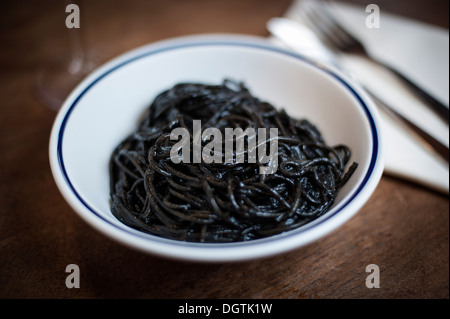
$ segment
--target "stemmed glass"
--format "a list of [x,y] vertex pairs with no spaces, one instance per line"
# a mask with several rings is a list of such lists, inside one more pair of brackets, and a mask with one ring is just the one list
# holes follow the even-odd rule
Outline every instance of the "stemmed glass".
[[[51,109],[58,110],[68,95],[83,78],[92,71],[97,64],[93,57],[89,55],[85,47],[85,40],[83,32],[83,27],[75,28],[68,28],[66,24],[61,26],[67,29],[69,44],[69,53],[54,58],[41,66],[38,70],[35,81],[35,89],[38,99],[45,105]],[[75,4],[79,7],[80,1],[71,0],[66,2],[66,6],[70,4]]]

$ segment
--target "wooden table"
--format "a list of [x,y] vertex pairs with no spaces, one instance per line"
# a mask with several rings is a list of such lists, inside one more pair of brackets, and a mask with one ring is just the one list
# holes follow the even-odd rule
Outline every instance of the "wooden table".
[[[98,233],[78,217],[60,195],[50,171],[48,157],[49,134],[56,113],[39,103],[32,90],[38,64],[65,53],[67,36],[65,7],[60,0],[42,1],[2,1],[0,72],[0,152],[0,297],[7,298],[315,298],[449,298],[449,201],[447,196],[390,176],[383,176],[374,194],[358,214],[342,227],[325,237],[303,248],[268,259],[230,264],[197,264],[162,259],[131,250]],[[267,36],[266,23],[269,18],[282,15],[291,1],[228,0],[116,1],[97,0],[81,3],[81,26],[87,37],[88,46],[95,49],[105,60],[143,44],[170,37],[198,33],[221,32],[243,33]],[[401,14],[448,28],[448,1],[380,1],[380,9]],[[80,269],[80,288],[68,289],[65,284],[68,264],[77,264]],[[380,267],[380,288],[366,288],[366,267],[371,263]],[[352,1],[367,4],[371,2]]]

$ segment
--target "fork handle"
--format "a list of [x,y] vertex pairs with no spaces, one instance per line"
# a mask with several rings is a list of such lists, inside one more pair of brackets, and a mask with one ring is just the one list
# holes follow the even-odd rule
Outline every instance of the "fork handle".
[[419,127],[397,112],[389,106],[376,95],[366,88],[366,90],[373,99],[382,110],[400,125],[416,138],[416,139],[427,151],[432,153],[436,155],[441,159],[445,161],[445,162],[448,167],[450,160],[450,155],[449,148],[423,130]]
[[385,67],[393,73],[409,86],[411,89],[431,107],[433,111],[448,123],[449,121],[449,108],[436,99],[423,89],[421,88],[412,81],[410,79],[394,68],[389,66],[390,65],[383,64],[384,68]]

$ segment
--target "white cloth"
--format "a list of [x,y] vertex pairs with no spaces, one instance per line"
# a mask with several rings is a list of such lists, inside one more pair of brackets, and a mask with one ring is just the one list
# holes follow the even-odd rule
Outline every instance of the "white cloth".
[[[365,22],[370,13],[366,13],[365,7],[333,2],[333,8],[339,21],[364,43],[371,55],[392,65],[425,88],[448,107],[449,101],[449,34],[448,30],[388,13],[380,6],[380,28],[367,28]],[[344,55],[340,57],[340,63],[363,83],[392,107],[447,146],[449,145],[449,125],[431,111],[394,76],[380,66],[360,57]],[[415,182],[444,193],[449,193],[449,170],[448,166],[430,154],[387,116],[380,111],[386,152],[385,173]],[[285,17],[303,24],[299,13],[309,0],[296,0],[285,13]],[[300,47],[295,49],[298,53],[313,56],[320,59],[325,56],[319,52],[323,48],[319,46],[314,48],[308,47]]]

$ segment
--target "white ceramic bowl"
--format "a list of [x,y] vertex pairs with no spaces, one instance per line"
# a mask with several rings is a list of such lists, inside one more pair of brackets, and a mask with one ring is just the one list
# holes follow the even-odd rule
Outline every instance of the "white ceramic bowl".
[[[62,194],[74,210],[93,227],[110,237],[131,247],[153,254],[183,260],[213,262],[236,261],[264,257],[288,251],[307,244],[329,233],[344,223],[360,209],[372,194],[381,176],[384,164],[379,121],[375,106],[362,90],[336,71],[316,64],[301,57],[271,45],[265,39],[247,36],[221,35],[203,35],[178,38],[151,44],[122,55],[99,68],[74,89],[63,105],[55,121],[50,142],[50,161],[55,180]],[[126,226],[116,219],[110,211],[109,181],[108,162],[113,149],[129,134],[135,130],[139,117],[159,93],[179,82],[200,82],[220,84],[225,77],[244,82],[252,94],[277,106],[285,108],[291,116],[307,119],[318,127],[328,144],[344,143],[353,151],[351,160],[359,163],[358,169],[339,194],[335,204],[328,213],[301,228],[268,238],[246,242],[225,244],[193,243],[170,240],[146,234]]]

